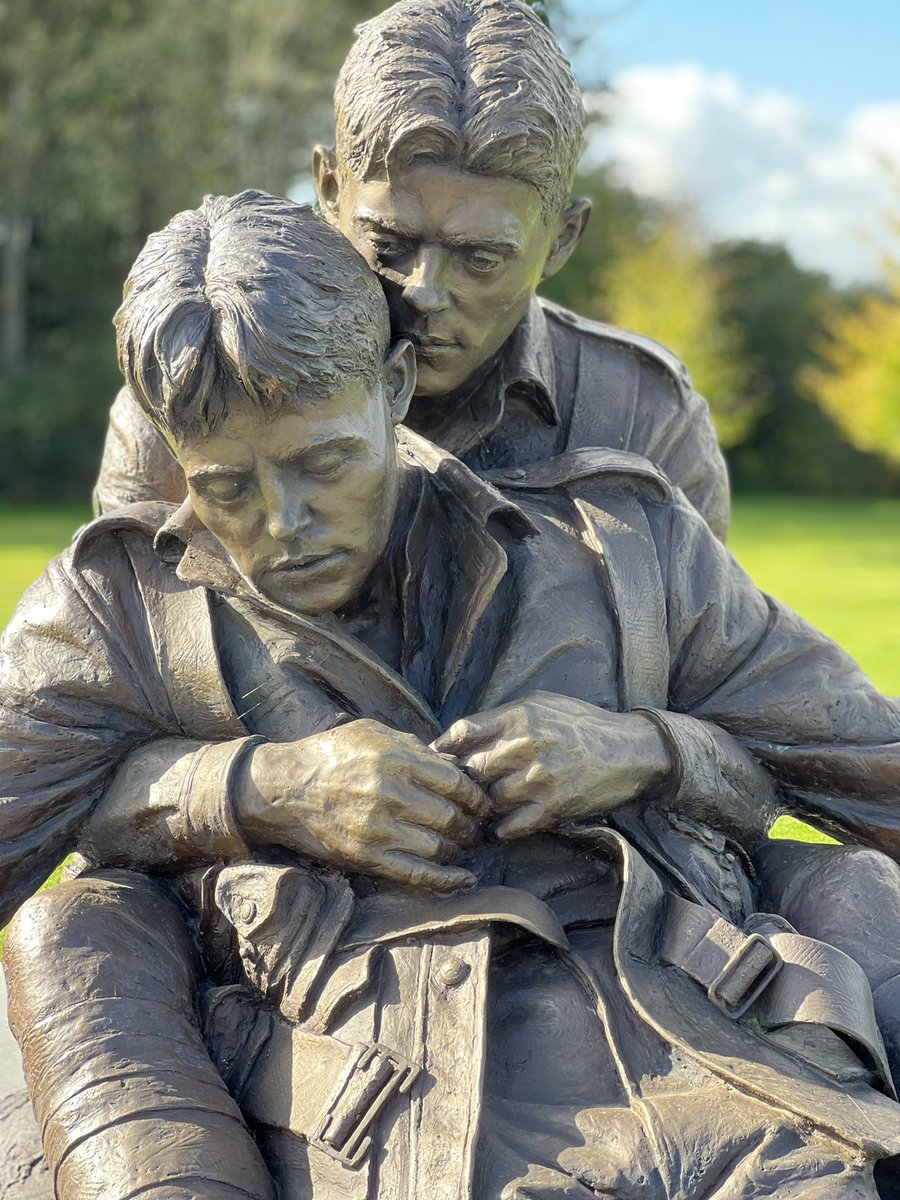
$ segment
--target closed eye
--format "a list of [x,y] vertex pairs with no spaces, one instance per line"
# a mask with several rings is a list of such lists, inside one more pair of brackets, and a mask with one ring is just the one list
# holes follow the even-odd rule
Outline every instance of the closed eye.
[[228,475],[223,473],[192,479],[192,485],[202,498],[219,505],[226,505],[237,502],[249,494],[251,487],[251,477],[243,474]]

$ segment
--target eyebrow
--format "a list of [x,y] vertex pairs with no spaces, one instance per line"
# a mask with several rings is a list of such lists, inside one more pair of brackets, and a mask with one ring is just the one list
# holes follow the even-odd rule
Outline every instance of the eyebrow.
[[300,449],[294,449],[277,458],[278,465],[284,465],[301,461],[306,457],[322,450],[340,451],[344,450],[349,451],[361,448],[367,444],[366,439],[352,434],[342,435],[338,434],[332,437],[325,436]]
[[[498,251],[508,253],[517,253],[521,247],[520,241],[513,237],[501,235],[494,236],[474,237],[464,234],[449,234],[441,238],[443,244],[457,249]],[[357,224],[366,226],[374,231],[382,231],[412,241],[415,235],[391,218],[363,209],[357,211],[354,219]]]
[[210,464],[210,465],[187,474],[187,479],[192,483],[201,483],[209,479],[249,474],[249,468],[235,465],[228,466],[224,465]]

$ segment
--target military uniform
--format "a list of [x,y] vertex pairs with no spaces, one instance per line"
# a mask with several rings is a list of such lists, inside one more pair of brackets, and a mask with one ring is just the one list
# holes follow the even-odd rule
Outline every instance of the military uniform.
[[[763,759],[797,812],[827,811],[896,842],[894,800],[900,775],[899,715],[839,649],[759,593],[653,466],[622,454],[578,452],[549,474],[510,478],[506,498],[435,448],[409,437],[404,451],[419,497],[401,549],[409,561],[395,662],[387,662],[334,619],[312,620],[278,609],[246,586],[188,510],[135,509],[97,522],[27,595],[4,640],[2,734],[7,799],[0,809],[0,889],[7,911],[32,891],[52,863],[72,845],[117,766],[135,747],[183,740],[136,825],[128,812],[101,831],[104,846],[124,864],[177,873],[226,861],[191,891],[196,918],[224,917],[240,950],[241,977],[311,1036],[350,1046],[378,1041],[422,1072],[407,1098],[393,1096],[374,1132],[381,1150],[348,1167],[308,1112],[278,1118],[304,1138],[272,1132],[269,1160],[301,1195],[423,1196],[451,1197],[680,1196],[826,1195],[872,1196],[871,1162],[898,1149],[896,1104],[870,1086],[875,1077],[833,1039],[785,1041],[765,1032],[777,982],[766,980],[745,1016],[716,1007],[703,961],[729,945],[740,960],[792,933],[776,926],[757,936],[747,927],[753,880],[741,848],[703,822],[710,792],[735,813],[758,799],[730,748],[733,734]],[[539,688],[617,710],[646,705],[666,735],[678,767],[657,806],[618,812],[610,826],[479,850],[472,862],[480,887],[445,902],[249,853],[230,808],[229,779],[253,738],[296,739],[352,717],[371,717],[429,740],[461,714],[507,702]],[[155,883],[112,873],[26,905],[8,943],[12,1011],[61,1196],[87,1196],[86,1181],[102,1177],[102,1195],[270,1195],[253,1146],[211,1068],[188,1009],[196,968],[177,939],[155,960],[142,948],[174,913]],[[217,1037],[234,994],[221,975],[206,1016],[211,1046],[250,1115],[268,1127],[251,1071],[266,1053],[255,1005],[240,1054]],[[117,1022],[137,1020],[123,993],[138,1002],[146,1060],[121,1059]],[[148,1155],[148,1133],[166,1113],[167,1155]],[[531,1069],[540,1054],[556,1038],[556,1070]],[[709,919],[686,948],[672,929]],[[223,1184],[220,1164],[238,1157],[235,1179]],[[214,1113],[205,1139],[201,1111]]]

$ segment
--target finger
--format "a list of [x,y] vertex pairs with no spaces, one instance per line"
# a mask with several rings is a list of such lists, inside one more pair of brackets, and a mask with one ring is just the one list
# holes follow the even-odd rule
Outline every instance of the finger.
[[418,858],[437,863],[448,863],[459,857],[461,849],[459,845],[431,830],[412,823],[399,821],[394,824],[390,849],[410,854]]
[[460,767],[464,770],[485,781],[489,787],[505,776],[526,771],[534,762],[536,750],[534,742],[528,738],[501,738],[493,745],[461,758]]
[[[392,810],[397,819],[446,837],[460,846],[472,844],[481,825],[462,808],[425,789],[411,787],[398,794]],[[483,804],[487,808],[488,800],[479,792]]]
[[514,771],[491,785],[489,792],[494,814],[503,814],[510,813],[527,805],[539,803],[539,797],[537,793],[537,780],[541,775],[535,764],[531,763],[527,768]]
[[498,823],[494,830],[494,834],[497,839],[503,841],[520,839],[545,830],[553,824],[553,816],[544,806],[537,803],[532,803],[521,807]]
[[505,732],[513,719],[515,706],[506,705],[469,716],[456,722],[432,743],[432,748],[440,752],[452,754],[460,758],[466,757],[480,747],[495,740]]
[[386,877],[413,887],[442,892],[446,892],[473,887],[477,882],[474,875],[461,868],[430,863],[402,851],[388,851],[379,860],[379,873]]
[[483,818],[489,811],[489,805],[482,789],[454,763],[445,756],[430,751],[415,760],[411,765],[411,780],[462,809],[475,818]]

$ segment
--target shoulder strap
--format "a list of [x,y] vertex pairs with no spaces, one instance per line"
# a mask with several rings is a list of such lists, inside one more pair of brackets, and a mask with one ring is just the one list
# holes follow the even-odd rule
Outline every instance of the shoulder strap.
[[629,491],[603,495],[602,504],[573,493],[572,500],[581,518],[585,538],[601,558],[618,631],[620,654],[619,680],[621,707],[625,711],[641,706],[666,709],[668,703],[669,649],[665,595],[658,557],[644,508],[637,496]]

